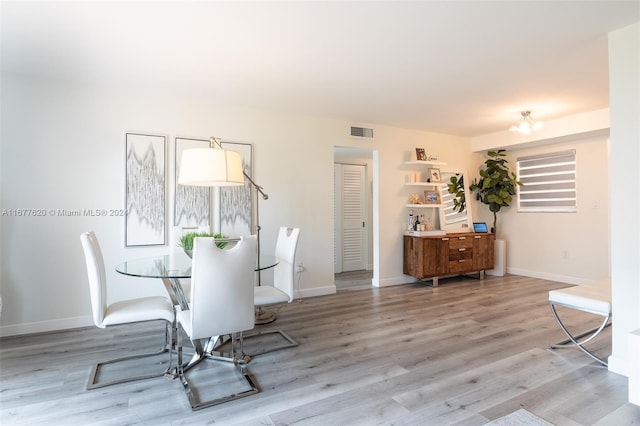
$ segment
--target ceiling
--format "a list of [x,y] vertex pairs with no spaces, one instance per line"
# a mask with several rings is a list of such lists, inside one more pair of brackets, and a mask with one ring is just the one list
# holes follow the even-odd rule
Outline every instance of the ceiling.
[[358,124],[380,124],[470,137],[505,130],[519,118],[521,110],[530,109],[535,119],[546,120],[608,107],[607,33],[640,21],[640,1],[419,1],[219,2],[209,1],[15,2],[1,1],[1,71],[104,87],[184,96],[240,106],[336,118]]

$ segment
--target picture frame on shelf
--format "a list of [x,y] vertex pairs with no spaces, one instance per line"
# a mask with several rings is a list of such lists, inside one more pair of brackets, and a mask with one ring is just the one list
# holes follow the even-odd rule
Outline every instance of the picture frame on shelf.
[[426,161],[426,153],[424,148],[416,148],[416,159],[419,161]]
[[439,191],[435,190],[424,190],[424,204],[441,204],[441,199]]
[[430,182],[435,183],[441,182],[441,173],[439,168],[429,168],[428,170]]

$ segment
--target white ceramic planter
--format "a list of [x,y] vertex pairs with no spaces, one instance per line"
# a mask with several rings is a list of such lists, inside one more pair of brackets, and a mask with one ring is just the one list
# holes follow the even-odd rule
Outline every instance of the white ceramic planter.
[[496,276],[504,276],[506,273],[506,240],[500,239],[496,239],[494,246],[494,269],[484,272],[489,275]]

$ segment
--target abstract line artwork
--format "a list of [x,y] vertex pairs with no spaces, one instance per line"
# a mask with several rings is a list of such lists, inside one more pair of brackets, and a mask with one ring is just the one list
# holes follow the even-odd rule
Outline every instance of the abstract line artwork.
[[210,226],[210,188],[206,187],[188,186],[178,185],[178,180],[182,153],[185,149],[198,148],[205,148],[209,147],[209,141],[205,140],[181,138],[175,138],[175,193],[174,216],[174,226],[181,227],[191,227]]
[[126,133],[126,199],[125,246],[165,245],[165,160],[166,138],[162,136]]
[[[219,208],[220,232],[225,235],[232,236],[243,236],[252,234],[252,187],[248,180],[245,179],[245,186],[220,187]],[[225,149],[238,152],[242,155],[244,172],[249,176],[252,176],[251,170],[252,158],[252,144],[227,142],[221,142],[222,147]]]

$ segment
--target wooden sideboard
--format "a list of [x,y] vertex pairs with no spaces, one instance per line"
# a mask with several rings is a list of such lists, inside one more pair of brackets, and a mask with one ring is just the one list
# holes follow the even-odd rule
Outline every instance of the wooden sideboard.
[[478,233],[457,233],[437,236],[404,236],[404,250],[403,273],[419,279],[432,278],[434,287],[438,285],[438,277],[478,272],[483,278],[485,270],[493,269],[494,263],[494,244],[495,238],[494,234]]

